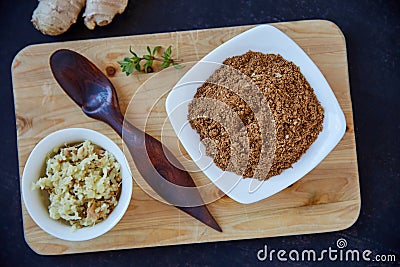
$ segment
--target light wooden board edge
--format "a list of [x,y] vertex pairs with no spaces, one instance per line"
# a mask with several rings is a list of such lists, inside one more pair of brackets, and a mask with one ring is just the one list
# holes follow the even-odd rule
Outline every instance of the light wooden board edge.
[[[360,208],[357,162],[356,157],[354,132],[351,103],[349,89],[349,85],[347,69],[347,64],[346,67],[346,75],[345,80],[347,84],[347,89],[345,91],[346,107],[349,112],[345,113],[348,126],[346,133],[347,139],[350,139],[348,145],[352,147],[353,151],[353,157],[356,159],[353,162],[353,167],[357,171],[356,176],[358,192],[357,197],[349,201],[340,202],[341,205],[346,205],[346,211],[351,213],[353,215],[351,220],[347,220],[346,223],[332,224],[324,227],[320,225],[318,229],[312,227],[310,228],[301,229],[294,227],[293,229],[289,229],[284,234],[278,230],[276,232],[272,231],[268,234],[261,236],[257,233],[251,233],[245,237],[241,236],[225,237],[218,236],[213,238],[209,238],[207,241],[199,240],[196,242],[203,242],[224,240],[228,240],[274,236],[281,235],[304,234],[310,233],[332,231],[342,230],[350,226],[354,223],[358,216]],[[272,24],[285,32],[294,24],[299,23],[311,23],[309,22],[290,22],[286,23]],[[36,247],[31,246],[33,250],[40,254],[47,254],[48,245],[55,246],[55,243],[42,246]],[[55,249],[51,254],[68,253],[73,253],[90,251],[92,250],[82,250],[84,251],[63,249],[59,250]],[[335,27],[343,39],[342,42],[345,49],[345,43],[344,38],[337,26],[329,22],[323,21],[312,21],[313,25],[320,23],[328,23]],[[159,245],[168,245],[190,243],[196,243],[185,240],[181,242],[174,242],[173,240],[170,242],[166,242]],[[30,218],[23,206],[24,228],[25,233],[30,230],[26,228],[25,220]],[[325,204],[313,205],[313,208],[317,209],[324,209],[324,207],[331,204]],[[29,48],[34,50],[35,46],[31,46],[24,49],[25,52],[29,52]],[[119,247],[115,247],[115,249],[128,248],[136,247],[134,246]],[[241,26],[240,28],[244,30],[253,26]],[[50,46],[56,46],[61,44],[59,43],[47,44]],[[23,167],[21,164],[20,173],[22,174]],[[128,37],[116,37],[119,38],[130,38]],[[86,43],[92,40],[85,40]],[[33,245],[28,241],[27,239],[28,244]],[[15,57],[18,59],[19,54]],[[151,37],[155,35],[147,35]],[[75,41],[79,43],[83,41]],[[289,211],[285,210],[285,214]],[[13,81],[14,79],[14,72],[13,74]]]

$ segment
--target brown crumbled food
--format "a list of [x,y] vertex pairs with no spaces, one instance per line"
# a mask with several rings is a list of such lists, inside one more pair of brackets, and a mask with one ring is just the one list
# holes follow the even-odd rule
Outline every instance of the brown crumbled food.
[[[201,86],[197,90],[193,100],[189,105],[189,117],[191,127],[197,131],[206,147],[207,155],[213,157],[214,163],[223,170],[229,170],[245,177],[254,177],[260,179],[266,179],[279,174],[284,170],[291,167],[307,150],[316,139],[321,130],[324,117],[324,110],[315,95],[313,89],[302,74],[299,67],[292,62],[287,61],[280,55],[249,51],[245,54],[228,58],[223,63],[245,75],[246,79],[250,79],[254,86],[242,85],[236,79],[231,79],[226,70],[221,67]],[[222,110],[200,101],[194,101],[202,98],[213,99],[224,103],[238,115],[245,129],[234,129],[230,132],[244,132],[250,146],[248,156],[246,168],[228,168],[229,163],[237,167],[237,161],[243,161],[243,156],[239,156],[232,153],[232,147],[245,148],[233,141],[224,124],[232,118]],[[254,115],[260,110],[255,110],[254,105],[250,108],[249,103],[243,100],[243,94],[255,94],[250,90],[257,90],[261,92],[267,106],[266,110],[271,111],[271,117],[262,109],[262,113],[268,118],[260,121],[260,117]],[[272,129],[264,126],[269,122],[274,124],[274,139],[268,136],[267,141],[273,141],[273,156],[267,152],[262,153],[262,141],[264,136],[260,129]],[[271,158],[270,164],[263,165],[264,173],[260,176],[254,176],[256,170],[265,157]],[[214,117],[205,116],[211,108],[215,109],[213,114],[222,113],[216,122]],[[246,87],[238,95],[239,89],[231,90],[238,87]],[[243,141],[243,136],[236,140]]]

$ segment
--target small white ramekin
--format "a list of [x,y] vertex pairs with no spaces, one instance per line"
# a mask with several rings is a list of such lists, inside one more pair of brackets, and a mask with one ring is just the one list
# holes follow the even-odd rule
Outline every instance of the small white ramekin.
[[[64,240],[73,241],[82,241],[95,238],[105,233],[110,230],[120,221],[127,209],[130,203],[132,192],[132,177],[128,162],[120,148],[110,139],[104,135],[93,130],[81,128],[69,128],[54,132],[47,136],[38,143],[32,151],[27,161],[22,175],[21,190],[26,209],[33,220],[40,228],[51,235]],[[40,176],[45,164],[46,155],[56,147],[60,147],[66,144],[81,142],[87,139],[113,154],[121,166],[122,182],[122,188],[118,204],[105,220],[93,226],[81,228],[73,231],[71,226],[59,221],[50,218],[48,208],[42,194],[40,189],[34,190],[31,189],[32,183],[37,180]]]

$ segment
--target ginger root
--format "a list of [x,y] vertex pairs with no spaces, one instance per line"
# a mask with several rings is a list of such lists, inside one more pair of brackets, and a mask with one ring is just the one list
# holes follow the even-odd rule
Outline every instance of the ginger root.
[[85,4],[85,0],[39,0],[38,6],[33,13],[32,18],[32,22],[34,26],[44,34],[53,36],[61,34],[68,30],[71,25],[76,22],[78,16]]
[[120,14],[123,13],[128,3],[128,0],[116,0],[112,1],[106,0],[86,0],[86,6],[85,11],[83,15],[85,24],[88,29],[93,30],[97,24],[99,26],[104,26],[110,23],[116,14]]
[[97,24],[99,26],[104,26],[110,23],[116,14],[121,14],[125,9],[128,3],[128,0],[39,0],[39,4],[33,13],[31,22],[33,22],[34,26],[44,34],[49,35],[58,35],[63,33],[68,30],[71,25],[76,22],[78,16],[86,2],[86,8],[83,16],[86,27],[93,30]]

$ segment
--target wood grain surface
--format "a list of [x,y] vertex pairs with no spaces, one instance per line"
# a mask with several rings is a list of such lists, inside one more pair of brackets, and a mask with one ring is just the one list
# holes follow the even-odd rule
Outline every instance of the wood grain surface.
[[[311,58],[326,77],[346,117],[347,127],[344,137],[332,152],[312,171],[292,186],[269,198],[256,203],[245,205],[237,203],[225,196],[207,205],[224,231],[219,233],[195,220],[177,209],[156,200],[143,190],[140,175],[130,161],[135,182],[130,206],[121,221],[110,232],[93,240],[81,242],[69,242],[52,237],[40,229],[32,220],[26,210],[22,200],[23,224],[26,242],[38,254],[62,254],[191,243],[255,238],[312,233],[342,230],[352,225],[358,217],[360,208],[360,196],[352,108],[348,75],[345,39],[336,25],[328,21],[315,20],[272,24],[293,39]],[[109,76],[118,93],[122,110],[132,123],[162,141],[183,161],[187,155],[183,150],[166,116],[164,101],[171,86],[190,66],[179,72],[165,71],[155,74],[137,73],[128,77],[119,71],[117,61],[128,55],[129,46],[140,53],[145,53],[146,46],[173,46],[174,57],[190,62],[198,60],[219,45],[253,26],[234,27],[98,39],[28,46],[18,53],[12,65],[12,74],[18,135],[18,152],[21,177],[27,159],[34,146],[47,135],[59,129],[74,127],[84,127],[98,131],[108,136],[123,148],[122,142],[109,126],[85,116],[59,87],[53,78],[49,66],[49,57],[56,49],[67,48],[79,52],[87,57]],[[194,172],[192,176],[198,185],[209,183],[207,178],[200,172]],[[219,194],[218,190],[211,189],[209,194]]]

